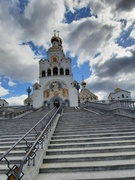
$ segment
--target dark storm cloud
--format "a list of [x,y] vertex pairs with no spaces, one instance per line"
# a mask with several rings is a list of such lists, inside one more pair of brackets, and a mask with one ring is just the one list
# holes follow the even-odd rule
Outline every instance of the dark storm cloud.
[[96,69],[96,75],[103,78],[104,77],[111,77],[119,75],[122,73],[126,74],[131,73],[135,71],[135,56],[131,56],[133,57],[127,57],[117,58],[115,57],[105,62],[104,64],[100,65],[96,65],[92,68]]
[[135,6],[135,0],[119,0],[121,1],[117,1],[116,10],[120,10],[119,9],[121,10],[128,11],[132,10]]
[[128,11],[126,12],[133,10],[131,9],[135,8],[135,0],[104,0],[103,2],[110,5],[112,7],[113,11]]
[[55,9],[54,6],[48,5],[47,9],[46,6],[42,6],[42,4],[38,4],[38,2],[36,8],[34,5],[34,9],[33,11],[29,16],[31,17],[20,16],[20,18],[18,18],[18,21],[20,25],[24,31],[24,33],[25,37],[30,38],[36,37],[34,36],[36,35],[41,36],[42,31],[43,33],[43,28],[46,27],[47,29],[49,21],[49,16],[51,15],[51,11],[53,13]]
[[107,25],[105,22],[104,24],[97,20],[89,19],[85,19],[84,21],[78,24],[74,27],[73,28],[69,35],[65,38],[67,38],[66,41],[71,41],[68,43],[72,42],[70,46],[72,52],[73,51],[74,51],[79,54],[80,53],[86,54],[87,56],[89,55],[92,57],[94,57],[97,52],[104,46],[106,46],[106,44],[110,42],[110,40],[114,38],[114,36],[113,34],[115,27],[116,29],[115,25]]
[[134,79],[133,75],[135,74],[135,56],[133,55],[132,57],[128,57],[118,58],[115,57],[107,61],[101,65],[97,63],[98,64],[93,65],[92,69],[94,70],[94,75],[96,78],[89,79],[87,85],[87,89],[89,89],[96,94],[97,93],[101,93],[102,91],[102,98],[100,96],[99,99],[106,99],[107,99],[110,92],[113,92],[116,87],[120,87],[122,89],[134,92],[135,85],[134,84]]
[[111,92],[114,88],[114,84],[111,82],[113,81],[103,80],[99,78],[98,81],[92,82],[91,84],[87,85],[87,89],[90,89],[91,91],[96,93],[97,92],[104,91]]

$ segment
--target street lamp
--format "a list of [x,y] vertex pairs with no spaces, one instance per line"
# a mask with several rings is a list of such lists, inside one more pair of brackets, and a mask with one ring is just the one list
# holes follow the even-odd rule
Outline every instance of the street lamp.
[[78,95],[78,106],[80,106],[80,102],[79,93],[80,86],[78,82],[74,80],[73,84],[76,89],[77,89]]
[[31,90],[29,86],[26,90],[28,94],[28,106],[30,106],[30,94],[32,90]]

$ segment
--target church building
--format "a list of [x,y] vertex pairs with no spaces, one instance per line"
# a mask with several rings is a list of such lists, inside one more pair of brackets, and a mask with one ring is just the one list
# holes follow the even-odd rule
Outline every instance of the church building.
[[79,94],[80,103],[84,103],[98,101],[98,96],[97,96],[93,93],[87,89],[86,88],[86,82],[83,80],[81,84],[82,88]]
[[114,91],[115,92],[111,92],[108,97],[108,98],[110,101],[117,100],[131,100],[131,92],[124,90],[121,89],[117,87]]
[[48,49],[47,54],[47,58],[45,59],[41,59],[39,62],[39,82],[34,84],[33,87],[33,108],[39,108],[43,106],[52,108],[52,107],[56,106],[57,107],[61,105],[63,105],[73,107],[78,106],[78,94],[79,92],[76,87],[73,80],[73,76],[71,66],[71,60],[70,58],[65,56],[62,45],[62,39],[60,38],[58,32],[56,35],[56,31],[54,31],[54,35],[51,39],[51,42],[52,46]]

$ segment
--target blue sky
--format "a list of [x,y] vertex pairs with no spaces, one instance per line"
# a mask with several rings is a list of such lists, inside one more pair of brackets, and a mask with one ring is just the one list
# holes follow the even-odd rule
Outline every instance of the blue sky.
[[72,59],[72,68],[74,79],[81,83],[83,77],[87,84],[86,88],[98,95],[99,99],[107,99],[108,95],[118,86],[122,89],[130,91],[133,99],[135,99],[135,50],[135,5],[134,0],[115,0],[111,1],[105,0],[67,0],[52,0],[54,1],[45,0],[0,0],[0,65],[0,97],[6,99],[10,105],[23,104],[23,100],[28,96],[26,90],[29,85],[32,89],[32,85],[38,80],[38,61],[42,58],[46,58],[46,51],[51,45],[50,41],[54,30],[55,29],[60,31],[60,36],[63,41],[63,48],[66,55]]

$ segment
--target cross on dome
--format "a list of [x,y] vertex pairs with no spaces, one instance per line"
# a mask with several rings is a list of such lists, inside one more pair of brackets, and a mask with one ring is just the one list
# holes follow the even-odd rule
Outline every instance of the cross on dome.
[[61,31],[57,31],[57,32],[59,38],[59,32]]
[[56,36],[56,30],[54,30],[54,36]]

